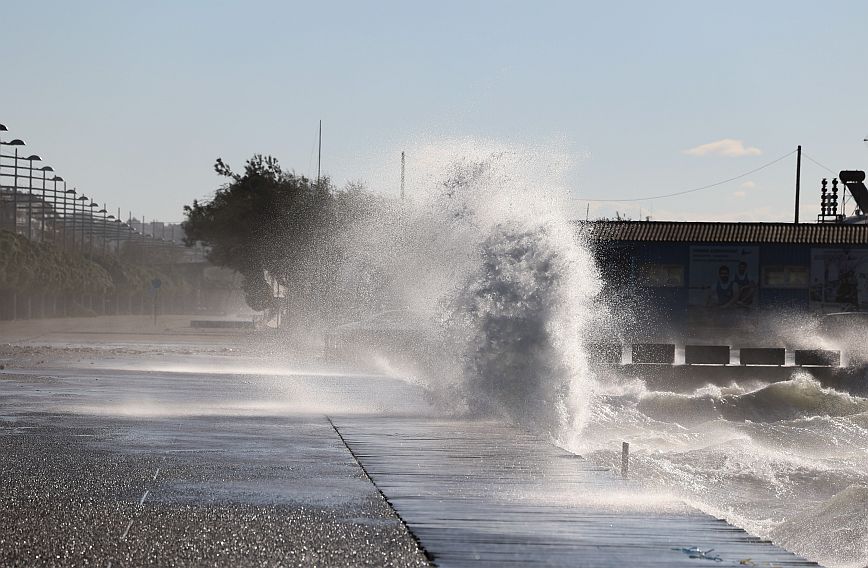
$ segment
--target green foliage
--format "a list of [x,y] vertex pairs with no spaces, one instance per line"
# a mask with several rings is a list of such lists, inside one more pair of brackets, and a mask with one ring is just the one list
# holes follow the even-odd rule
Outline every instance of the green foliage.
[[88,258],[76,252],[64,251],[49,243],[33,243],[23,236],[0,230],[0,290],[12,290],[22,294],[41,293],[98,294],[108,291],[131,293],[146,291],[153,278],[161,278],[166,293],[189,291],[191,285],[179,267],[157,267],[134,264],[111,256]]
[[53,246],[45,243],[34,243],[22,236],[5,231],[0,231],[0,289],[15,290],[22,293],[63,292],[71,293],[102,292],[114,286],[108,273],[98,265],[77,254],[64,253]]
[[255,309],[274,309],[274,304],[270,289],[263,276],[265,270],[283,286],[292,290],[295,297],[314,307],[328,302],[327,296],[340,265],[342,252],[336,240],[358,201],[353,198],[354,191],[336,191],[327,178],[317,183],[305,177],[283,171],[275,158],[256,155],[246,162],[244,174],[237,174],[219,158],[214,171],[230,180],[207,202],[195,201],[185,208],[186,219],[183,226],[188,246],[200,241],[210,247],[209,260],[216,265],[231,268],[242,274],[245,280],[243,286],[248,304]]

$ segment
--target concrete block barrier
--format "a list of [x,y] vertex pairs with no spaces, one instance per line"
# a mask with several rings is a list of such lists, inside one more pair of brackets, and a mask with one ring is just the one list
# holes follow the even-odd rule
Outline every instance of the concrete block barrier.
[[591,343],[586,346],[588,361],[592,364],[596,364],[617,365],[622,363],[622,345],[617,343]]
[[771,365],[784,366],[786,359],[786,350],[783,348],[766,348],[742,347],[740,350],[740,365]]
[[730,363],[730,347],[717,345],[685,345],[685,363],[689,365],[700,364],[726,365]]
[[794,365],[801,366],[839,367],[841,363],[841,351],[816,349],[810,350],[794,350]]
[[255,323],[251,320],[192,320],[190,325],[192,328],[213,329],[255,329]]
[[675,344],[647,344],[643,343],[641,344],[633,344],[631,349],[632,357],[633,364],[674,364],[675,356]]

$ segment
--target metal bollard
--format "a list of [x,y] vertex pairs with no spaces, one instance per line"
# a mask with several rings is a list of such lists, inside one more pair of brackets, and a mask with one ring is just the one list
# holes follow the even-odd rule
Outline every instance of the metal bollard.
[[622,478],[626,479],[628,475],[629,465],[629,442],[622,442],[621,470],[621,474]]

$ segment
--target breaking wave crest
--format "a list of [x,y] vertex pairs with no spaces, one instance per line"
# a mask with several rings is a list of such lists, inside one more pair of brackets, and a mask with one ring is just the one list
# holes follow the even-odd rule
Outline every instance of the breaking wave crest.
[[845,416],[868,411],[868,400],[824,387],[816,380],[806,374],[800,374],[790,380],[771,384],[750,393],[734,385],[728,390],[709,387],[688,395],[668,392],[648,392],[641,396],[637,410],[650,417],[661,420],[672,420],[684,424],[700,422],[719,418],[732,421],[772,422],[814,416]]
[[[416,377],[440,402],[477,416],[497,416],[559,440],[579,432],[586,419],[594,378],[586,363],[581,342],[600,313],[595,303],[601,282],[592,256],[578,234],[570,213],[569,194],[562,178],[571,161],[555,148],[533,148],[467,139],[435,142],[413,150],[414,186],[401,206],[378,210],[358,222],[350,239],[359,274],[374,272],[381,275],[375,296],[389,298],[393,303],[424,315],[430,323],[428,342],[437,345],[426,354],[414,353]],[[365,279],[352,276],[353,283]]]

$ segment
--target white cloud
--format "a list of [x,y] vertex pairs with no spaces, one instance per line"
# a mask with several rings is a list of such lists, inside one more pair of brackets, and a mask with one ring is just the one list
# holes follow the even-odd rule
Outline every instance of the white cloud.
[[733,193],[732,195],[737,198],[743,198],[745,197],[747,193],[745,191],[741,191],[741,190]]
[[747,189],[753,189],[756,187],[756,183],[754,181],[748,180],[741,184],[741,187]]
[[762,154],[762,151],[756,147],[745,146],[743,141],[739,140],[727,138],[694,147],[683,151],[684,154],[695,156],[715,155],[729,157],[757,156]]

